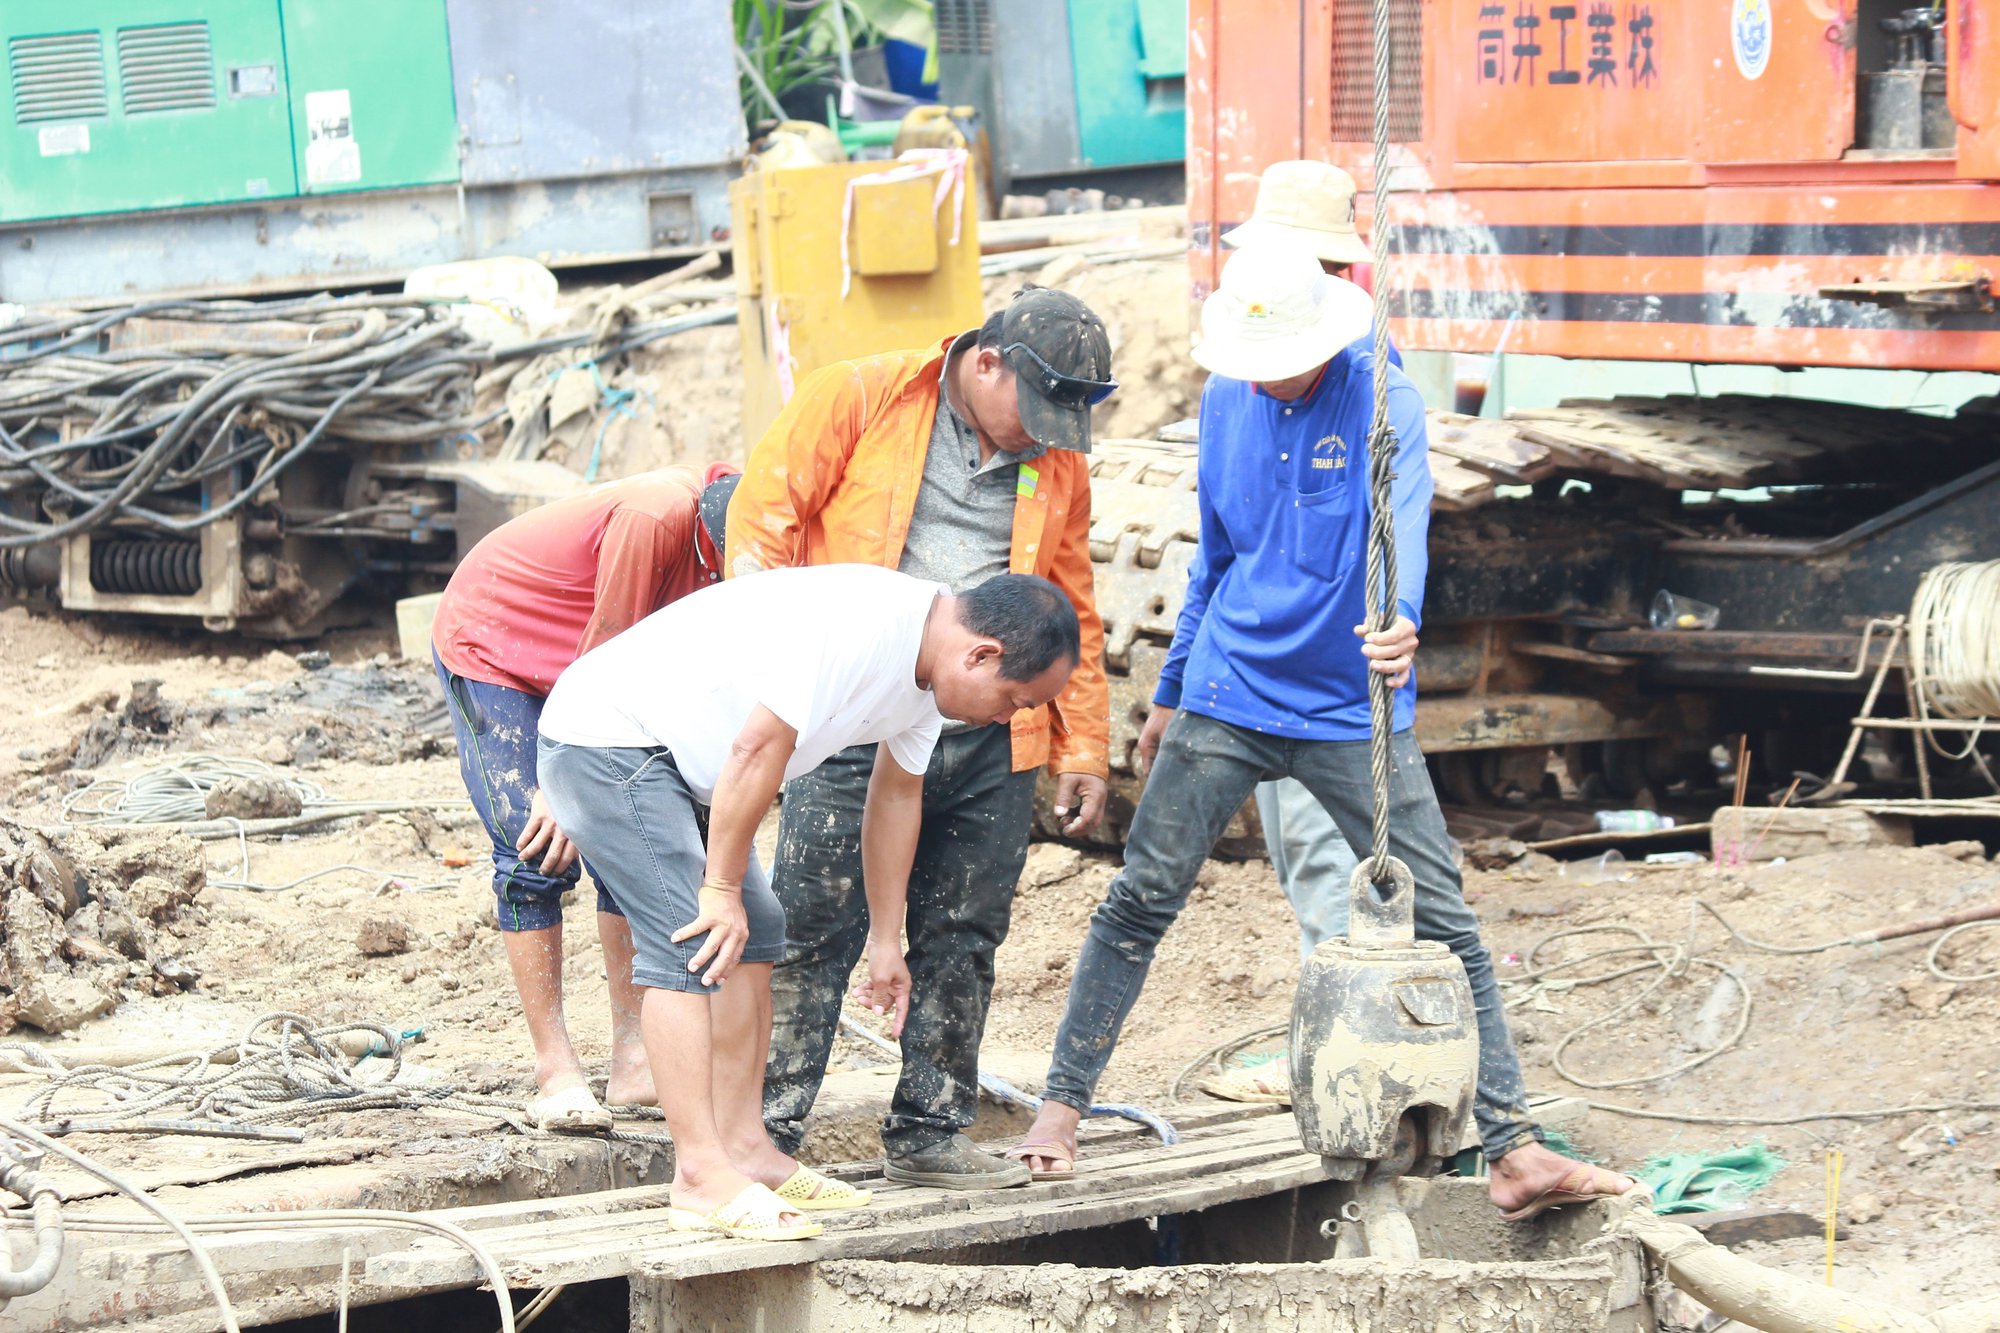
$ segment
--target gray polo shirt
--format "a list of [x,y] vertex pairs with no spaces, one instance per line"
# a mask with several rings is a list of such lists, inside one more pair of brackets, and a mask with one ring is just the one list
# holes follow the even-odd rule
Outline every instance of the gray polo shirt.
[[1020,464],[1039,458],[1046,450],[1038,445],[1017,454],[999,450],[982,466],[977,434],[952,405],[947,387],[960,353],[976,343],[976,332],[968,331],[953,342],[944,360],[939,401],[907,538],[898,568],[902,573],[948,585],[960,592],[990,577],[1009,571],[1013,522]]
[[[1020,464],[1040,457],[1047,450],[1039,444],[1017,454],[999,450],[982,465],[977,434],[952,405],[948,385],[959,354],[976,343],[977,331],[968,331],[952,343],[941,371],[940,395],[910,526],[898,571],[961,591],[1010,569],[1013,521]],[[947,720],[942,732],[952,735],[971,729],[971,724]]]

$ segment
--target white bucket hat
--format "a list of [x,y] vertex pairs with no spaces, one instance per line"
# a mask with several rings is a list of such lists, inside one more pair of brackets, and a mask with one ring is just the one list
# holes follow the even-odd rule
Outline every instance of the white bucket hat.
[[1358,233],[1355,209],[1356,181],[1345,171],[1324,161],[1296,160],[1271,164],[1262,174],[1251,219],[1221,236],[1225,244],[1237,246],[1275,235],[1288,236],[1305,245],[1319,260],[1341,264],[1364,264],[1373,261],[1371,252]]
[[1345,347],[1368,334],[1372,326],[1372,298],[1358,285],[1323,272],[1316,257],[1301,244],[1275,237],[1247,244],[1228,260],[1216,289],[1202,305],[1200,339],[1191,353],[1198,364],[1216,374],[1248,382],[1274,382],[1302,374],[1329,361]]

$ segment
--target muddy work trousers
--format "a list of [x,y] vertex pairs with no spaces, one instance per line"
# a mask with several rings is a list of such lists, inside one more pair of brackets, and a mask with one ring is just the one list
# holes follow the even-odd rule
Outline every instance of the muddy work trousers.
[[[1231,818],[1262,780],[1293,776],[1317,797],[1353,849],[1368,849],[1372,840],[1372,800],[1368,741],[1312,741],[1275,737],[1181,709],[1167,729],[1128,836],[1123,868],[1096,909],[1074,974],[1045,1091],[1049,1098],[1086,1110],[1145,979],[1158,943],[1186,904],[1200,867]],[[1421,753],[1407,730],[1392,737],[1390,791],[1390,851],[1410,867],[1416,882],[1414,922],[1417,937],[1446,943],[1465,965],[1476,1007],[1481,1056],[1474,1113],[1484,1149],[1492,1159],[1540,1133],[1527,1116],[1523,1078],[1506,1022],[1491,960],[1450,856],[1448,835]]]
[[[1013,772],[1010,730],[996,725],[941,736],[924,781],[922,827],[909,885],[905,927],[913,996],[902,1039],[903,1068],[881,1136],[891,1156],[922,1151],[970,1125],[977,1111],[977,1061],[993,983],[995,953],[1007,934],[1015,889],[1027,855],[1035,772]],[[865,948],[868,920],[861,856],[861,821],[876,748],[870,744],[843,751],[785,787],[773,886],[786,912],[789,946],[772,979],[774,1024],[765,1082],[765,1118],[772,1138],[784,1152],[796,1153],[827,1066],[851,973]]]

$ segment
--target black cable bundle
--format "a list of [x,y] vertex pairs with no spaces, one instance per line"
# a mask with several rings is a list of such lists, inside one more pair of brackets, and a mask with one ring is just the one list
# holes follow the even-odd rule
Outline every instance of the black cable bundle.
[[[443,306],[422,304],[404,296],[314,297],[275,303],[172,300],[88,313],[33,316],[0,332],[0,551],[51,542],[120,519],[172,533],[190,533],[235,513],[310,449],[326,440],[362,446],[427,444],[485,425],[472,415],[473,374],[493,360],[484,343],[473,340]],[[187,335],[151,345],[119,346],[118,326],[143,319],[192,326]],[[203,509],[200,486],[235,472],[230,499]],[[6,498],[24,493],[35,496],[34,517],[7,511]]]

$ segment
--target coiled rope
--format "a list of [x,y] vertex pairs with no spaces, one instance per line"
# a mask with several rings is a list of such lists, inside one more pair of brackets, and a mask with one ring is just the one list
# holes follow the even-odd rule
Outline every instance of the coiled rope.
[[[1909,651],[1912,691],[1919,720],[1985,720],[2000,715],[2000,560],[1977,563],[1945,563],[1932,567],[1921,579],[1912,603]],[[2000,783],[1979,748],[1982,732],[1968,731],[1961,746],[1951,749],[1939,741],[1937,730],[1926,730],[1917,743],[1928,744],[1938,755],[1951,760],[1969,760],[1998,792]]]
[[276,782],[289,789],[306,809],[337,803],[319,785],[301,777],[279,774],[272,766],[255,759],[194,752],[159,764],[130,777],[104,776],[62,798],[60,809],[63,822],[79,824],[136,824],[197,822],[206,819],[207,794],[222,782],[233,779]]
[[1954,720],[2000,716],[2000,560],[1979,563],[1943,563],[1932,568],[1921,579],[1913,601],[1910,636],[1910,660],[1920,700],[1929,713]]
[[[48,1132],[200,1132],[205,1127],[297,1125],[329,1115],[381,1109],[442,1110],[500,1121],[521,1134],[538,1134],[521,1101],[467,1091],[446,1083],[422,1084],[402,1080],[404,1037],[382,1024],[358,1022],[322,1027],[297,1014],[274,1012],[255,1021],[239,1043],[216,1049],[172,1055],[124,1067],[97,1065],[64,1066],[46,1047],[0,1042],[0,1047],[27,1067],[47,1070],[51,1078],[24,1103],[19,1114]],[[614,1129],[605,1136],[617,1141],[660,1146],[669,1141],[663,1136]],[[351,1032],[372,1038],[350,1056],[338,1038]]]
[[[339,800],[308,779],[284,775],[258,759],[195,753],[164,761],[131,777],[104,776],[65,797],[60,805],[63,823],[90,825],[198,824],[206,822],[207,793],[228,779],[277,782],[288,789],[300,800],[303,818],[369,812],[380,805]],[[261,892],[283,892],[334,874],[353,873],[373,878],[376,887],[393,886],[410,891],[430,891],[452,887],[456,879],[400,872],[349,862],[326,865],[282,883],[267,883],[250,878],[249,831],[241,818],[225,817],[218,822],[233,826],[239,850],[239,869],[233,877],[210,875],[206,882],[213,887]]]

